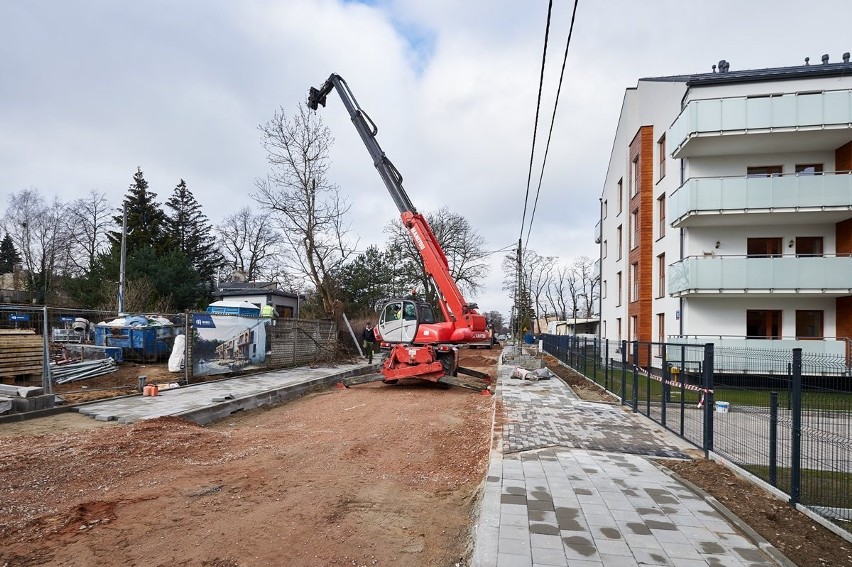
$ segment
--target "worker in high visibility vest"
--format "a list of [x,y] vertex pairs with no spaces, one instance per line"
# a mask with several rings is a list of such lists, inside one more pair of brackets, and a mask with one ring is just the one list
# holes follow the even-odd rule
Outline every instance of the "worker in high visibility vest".
[[277,318],[278,314],[271,302],[267,302],[261,309],[261,318]]

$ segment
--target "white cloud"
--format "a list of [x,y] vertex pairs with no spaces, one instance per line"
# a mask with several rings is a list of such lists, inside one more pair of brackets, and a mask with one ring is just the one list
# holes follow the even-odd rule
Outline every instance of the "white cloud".
[[[333,71],[346,78],[362,106],[379,125],[379,142],[404,176],[406,189],[419,210],[435,210],[445,205],[466,216],[495,250],[515,242],[520,233],[547,5],[512,1],[387,0],[365,3],[332,0],[143,2],[78,1],[74,3],[39,1],[0,3],[0,133],[0,213],[9,194],[30,186],[68,201],[96,188],[106,192],[116,206],[121,201],[137,165],[142,167],[153,191],[164,201],[183,177],[214,223],[243,205],[255,179],[267,170],[256,127],[281,107],[288,113]],[[720,59],[728,59],[734,69],[797,65],[808,55],[814,65],[826,51],[837,61],[849,49],[844,3],[834,0],[805,7],[793,0],[715,3],[614,0],[607,2],[581,1],[546,170],[529,245],[543,255],[597,256],[593,232],[604,175],[624,90],[642,77],[706,71]],[[351,223],[363,246],[384,241],[383,227],[397,214],[340,102],[333,94],[321,115],[335,137],[332,176],[352,202]],[[532,188],[536,187],[573,2],[555,2]],[[475,298],[483,309],[509,312],[510,300],[502,291],[499,253],[484,291]]]

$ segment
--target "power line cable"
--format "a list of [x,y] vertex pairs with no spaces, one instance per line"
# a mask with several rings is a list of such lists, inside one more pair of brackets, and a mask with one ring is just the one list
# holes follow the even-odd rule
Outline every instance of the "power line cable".
[[521,327],[520,316],[521,312],[518,304],[521,285],[522,263],[522,251],[521,246],[529,197],[537,131],[540,109],[548,42],[552,11],[553,0],[549,0],[546,25],[538,94],[531,152],[529,170],[524,202],[524,206],[518,241],[517,258],[517,266],[515,298],[516,311],[517,317],[516,322],[518,326],[518,336],[520,336]]
[[549,131],[536,194],[527,233],[527,238],[524,247],[528,246],[531,231],[534,220],[545,168],[554,126],[565,70],[568,53],[574,26],[578,4],[579,0],[575,0],[563,60],[556,96],[553,109],[552,118]]
[[544,42],[538,95],[535,118],[529,169],[524,204],[519,240],[522,239],[528,202],[532,171],[535,147],[542,94],[547,50],[553,0],[549,0],[547,18]]

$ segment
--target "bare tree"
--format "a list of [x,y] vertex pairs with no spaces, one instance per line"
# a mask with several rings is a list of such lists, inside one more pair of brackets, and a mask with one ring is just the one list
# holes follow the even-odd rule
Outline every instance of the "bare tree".
[[68,206],[69,230],[69,238],[71,250],[70,259],[70,268],[77,276],[87,273],[95,261],[99,253],[104,252],[109,246],[108,231],[114,229],[113,213],[114,209],[103,193],[92,189],[86,197],[75,200]]
[[561,320],[567,319],[569,311],[570,300],[568,290],[571,277],[571,267],[561,262],[554,266],[553,275],[551,284],[545,292],[546,296],[554,314]]
[[539,256],[534,250],[527,250],[524,256],[524,272],[528,290],[533,301],[536,314],[535,324],[537,333],[541,333],[541,319],[547,317],[547,312],[545,298],[546,291],[551,287],[552,281],[552,275],[556,261],[556,257],[551,257]]
[[277,272],[274,261],[280,255],[280,234],[270,224],[269,215],[256,214],[247,206],[226,217],[217,228],[220,250],[227,266],[233,270],[242,272],[250,282],[262,278],[276,279]]
[[[473,293],[481,289],[483,280],[489,270],[486,261],[488,254],[483,237],[476,232],[464,216],[451,212],[447,207],[443,207],[436,213],[424,213],[425,218],[446,256],[451,275],[462,293]],[[426,301],[434,301],[437,292],[432,281],[426,274],[424,262],[407,229],[398,221],[392,221],[384,228],[389,237],[388,249],[398,256],[404,276],[411,282],[417,282],[418,286],[423,289]]]
[[65,206],[60,200],[56,199],[48,205],[37,189],[29,188],[10,196],[9,204],[2,222],[4,232],[9,234],[21,257],[28,289],[33,292],[38,303],[45,303],[50,296],[56,276],[65,272],[69,256],[69,235],[67,229]]
[[583,256],[575,259],[572,269],[574,284],[576,291],[576,299],[574,302],[579,317],[586,318],[591,318],[596,314],[599,276],[595,276],[594,271],[594,261],[587,257]]
[[304,277],[314,286],[322,301],[323,308],[328,316],[334,315],[336,301],[333,276],[355,250],[358,242],[348,242],[348,229],[343,220],[350,207],[339,194],[339,189],[328,180],[329,152],[333,139],[319,117],[300,104],[297,113],[289,120],[282,109],[276,112],[272,120],[260,126],[263,144],[271,170],[266,178],[258,180],[253,198],[271,210],[285,240],[293,254],[285,258],[286,267]]

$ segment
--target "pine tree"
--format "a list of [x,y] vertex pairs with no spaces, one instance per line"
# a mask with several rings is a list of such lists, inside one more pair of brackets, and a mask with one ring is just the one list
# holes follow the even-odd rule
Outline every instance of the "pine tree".
[[175,248],[181,251],[195,269],[202,280],[208,282],[212,281],[216,269],[222,262],[215,239],[211,234],[212,227],[208,219],[201,211],[201,206],[187,187],[185,182],[182,178],[165,205],[172,211],[166,215],[165,228],[171,243],[171,248]]
[[[127,218],[127,254],[149,247],[159,254],[168,251],[168,239],[165,230],[166,215],[156,201],[156,193],[148,191],[148,184],[140,167],[137,171],[133,176],[133,183],[129,186],[129,190],[123,201],[123,205]],[[120,249],[122,236],[120,231],[110,232],[109,236],[114,249]],[[122,227],[122,214],[113,217],[118,226]]]
[[16,250],[8,232],[0,243],[0,274],[9,273],[13,271],[15,265],[21,262],[20,256]]

